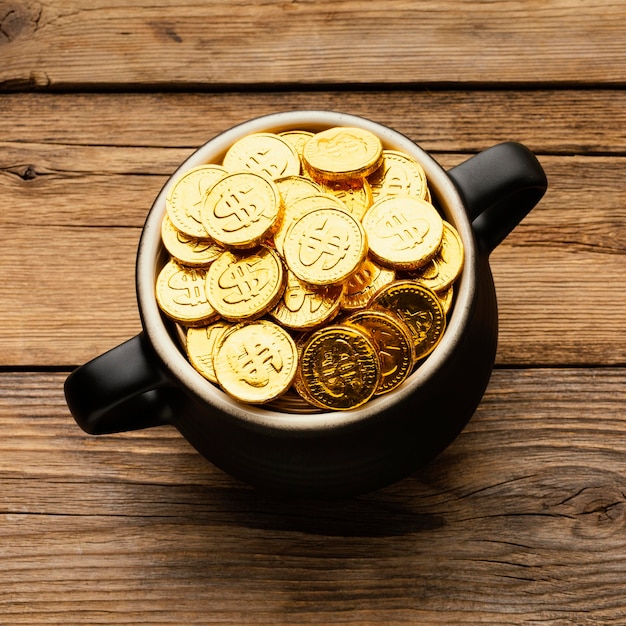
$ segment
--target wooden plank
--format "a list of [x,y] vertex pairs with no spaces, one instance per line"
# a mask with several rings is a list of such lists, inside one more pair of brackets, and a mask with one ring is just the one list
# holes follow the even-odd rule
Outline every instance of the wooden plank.
[[626,79],[624,64],[624,6],[611,0],[596,0],[582,4],[574,0],[514,3],[470,3],[459,0],[420,1],[419,11],[410,0],[390,0],[382,4],[353,0],[325,2],[291,2],[284,0],[244,2],[189,1],[182,12],[177,2],[163,1],[148,5],[140,0],[131,0],[117,5],[89,0],[64,0],[49,4],[29,2],[6,2],[0,16],[0,42],[3,52],[0,83],[5,89],[56,89],[122,86],[176,87],[299,84],[356,84],[373,83],[408,84],[492,83],[517,84],[555,83],[623,84]]
[[626,414],[626,370],[618,368],[495,370],[481,407],[459,438],[430,466],[386,489],[341,502],[277,500],[238,483],[203,460],[169,427],[95,438],[79,432],[64,406],[61,387],[65,374],[0,373],[0,500],[1,614],[10,624],[76,623],[163,624],[248,623],[288,624],[331,623],[508,623],[621,623],[626,617],[623,595],[626,568],[623,529],[626,506]]
[[[317,109],[336,110],[363,116],[397,129],[431,152],[476,152],[501,141],[517,140],[541,154],[626,154],[626,93],[622,90],[437,91],[421,89],[407,89],[396,91],[312,91],[198,93],[30,94],[0,94],[0,137],[3,141],[0,156],[2,167],[15,164],[13,149],[24,151],[17,163],[45,165],[44,157],[54,157],[57,167],[80,172],[84,161],[92,161],[98,170],[167,174],[190,151],[224,130],[253,117],[280,111]],[[131,151],[132,147],[177,148],[182,152],[157,154]],[[108,145],[128,148],[127,152],[106,151]],[[63,146],[74,146],[75,152],[66,152]]]
[[[146,213],[170,171],[188,152],[178,149],[109,148],[77,149],[83,157],[73,169],[70,165],[75,146],[56,146],[37,160],[39,146],[25,145],[22,160],[18,143],[14,145],[0,177],[0,192],[6,203],[0,218],[0,245],[4,251],[0,277],[5,287],[0,306],[0,336],[3,346],[1,365],[52,365],[81,363],[135,334],[140,329],[134,294],[134,263],[137,243]],[[541,157],[551,185],[543,201],[493,254],[491,260],[499,297],[501,323],[498,362],[503,365],[528,364],[623,364],[626,360],[626,243],[622,157]],[[439,159],[446,168],[467,157],[459,154],[439,154]],[[13,172],[27,162],[38,174],[25,179]],[[137,174],[144,166],[149,175]]]

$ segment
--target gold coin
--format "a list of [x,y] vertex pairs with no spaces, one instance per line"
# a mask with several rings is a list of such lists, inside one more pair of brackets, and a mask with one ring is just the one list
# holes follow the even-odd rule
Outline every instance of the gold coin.
[[304,144],[315,134],[311,132],[302,130],[290,130],[277,133],[280,137],[292,145],[296,150],[299,156],[301,156]]
[[455,282],[462,270],[464,259],[464,248],[459,234],[451,224],[444,222],[444,231],[441,245],[436,255],[424,266],[412,273],[411,277],[438,293],[444,291]]
[[290,175],[299,175],[301,168],[300,157],[295,148],[287,141],[276,134],[270,133],[254,133],[246,136],[237,141],[229,148],[224,157],[222,165],[230,172],[245,171],[257,173],[269,178],[274,179]]
[[287,176],[274,180],[281,196],[283,205],[286,207],[303,197],[321,193],[321,187],[314,181],[303,176]]
[[161,270],[157,278],[155,291],[157,302],[161,310],[172,319],[186,325],[201,325],[216,318],[217,314],[215,309],[209,301],[205,290],[206,270],[199,268],[188,268],[171,259]]
[[380,139],[372,133],[364,129],[349,127],[334,127],[315,134],[304,146],[302,156],[305,169],[316,180],[347,180],[367,177],[381,165],[383,148]]
[[369,305],[370,308],[383,308],[396,315],[409,327],[414,343],[416,360],[422,359],[434,350],[444,333],[446,320],[441,303],[435,293],[426,287],[411,280],[400,280],[384,287],[374,295]]
[[342,300],[342,309],[351,311],[363,308],[367,305],[374,293],[380,289],[381,287],[394,281],[395,277],[395,271],[384,267],[378,264],[369,258],[366,258],[355,273],[350,277],[346,285]]
[[399,195],[407,195],[416,197],[425,200],[428,189],[426,175],[422,166],[417,160],[404,153],[391,150],[383,150],[383,162],[380,168],[373,173],[368,179],[372,189],[374,201],[384,196]]
[[368,238],[370,254],[383,265],[397,269],[411,270],[423,266],[437,253],[443,237],[443,220],[433,205],[417,198],[397,195],[385,197],[375,202],[366,213],[362,222]]
[[343,286],[340,284],[323,287],[310,285],[297,278],[292,272],[288,271],[287,285],[279,302],[269,313],[281,325],[294,330],[307,330],[316,328],[332,319],[338,313],[342,300]]
[[175,228],[168,216],[165,214],[162,224],[161,234],[163,243],[165,247],[174,259],[185,265],[193,267],[206,267],[223,252],[223,248],[211,240],[207,239],[199,239],[188,236]]
[[297,370],[298,361],[295,343],[286,330],[269,321],[260,320],[255,322],[240,324],[225,334],[219,345],[213,362],[218,383],[230,395],[240,401],[255,404],[268,402],[282,395],[291,385]]
[[251,253],[235,253],[231,251],[224,251],[207,270],[206,289],[208,298],[215,310],[225,319],[231,321],[253,320],[262,316],[275,306],[282,294],[285,287],[286,273],[282,262],[277,253],[266,247],[261,247]]
[[254,247],[271,234],[282,218],[282,205],[279,191],[275,184],[260,174],[251,172],[238,172],[227,175],[213,186],[205,197],[201,213],[202,222],[208,235],[219,244],[226,247],[243,248]]
[[441,302],[444,313],[448,314],[451,308],[453,302],[454,294],[454,286],[452,285],[445,290],[440,292],[435,292]]
[[381,377],[378,357],[374,345],[364,332],[353,326],[341,325],[332,325],[313,332],[301,348],[299,369],[294,382],[295,389],[308,401],[321,408],[335,410],[348,410],[362,405],[372,397],[378,387]]
[[358,181],[351,183],[336,182],[330,181],[322,184],[323,189],[337,197],[345,206],[349,212],[361,221],[365,213],[372,203],[372,191],[367,179],[359,179]]
[[284,242],[284,256],[288,267],[297,277],[306,282],[317,285],[327,285],[342,282],[355,272],[366,256],[367,250],[367,241],[364,230],[359,221],[350,214],[342,210],[330,209],[318,209],[304,215],[289,227]]
[[227,331],[233,327],[233,324],[223,321],[218,321],[210,325],[189,329],[186,336],[186,351],[190,362],[193,366],[200,374],[213,383],[217,383],[213,361],[219,343]]
[[227,174],[227,170],[218,165],[208,164],[195,167],[182,174],[172,186],[166,198],[166,211],[174,226],[180,231],[191,237],[200,238],[207,238],[208,234],[202,222],[200,214],[204,198],[209,189],[219,180]]
[[381,370],[381,380],[374,395],[380,395],[391,391],[400,385],[410,374],[415,363],[414,354],[414,346],[409,328],[397,317],[385,311],[370,310],[366,309],[351,314],[342,322],[346,324],[353,324],[363,330],[372,342],[377,352]]
[[336,196],[320,192],[303,196],[293,200],[287,204],[285,204],[283,218],[274,234],[273,240],[275,248],[284,257],[284,242],[286,234],[290,226],[303,216],[311,211],[322,208],[335,208],[347,211],[347,209]]

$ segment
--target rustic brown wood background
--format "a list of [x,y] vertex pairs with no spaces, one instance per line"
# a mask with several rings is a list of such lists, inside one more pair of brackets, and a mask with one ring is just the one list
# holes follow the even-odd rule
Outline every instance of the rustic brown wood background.
[[[0,624],[65,624],[626,624],[626,4],[613,0],[461,0],[206,1],[0,0]],[[387,489],[339,503],[276,500],[242,485],[205,461],[170,427],[97,438],[82,433],[65,407],[62,385],[70,369],[139,332],[133,280],[135,249],[147,209],[172,170],[201,143],[234,124],[263,113],[300,108],[336,109],[365,116],[405,132],[448,167],[501,140],[518,140],[532,148],[545,168],[551,185],[544,199],[492,255],[501,322],[497,366],[481,407],[457,441],[427,468]]]

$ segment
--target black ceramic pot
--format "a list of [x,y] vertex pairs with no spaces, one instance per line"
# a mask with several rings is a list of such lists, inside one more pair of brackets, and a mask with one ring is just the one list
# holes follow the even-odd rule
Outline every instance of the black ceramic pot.
[[[67,403],[78,424],[88,433],[101,434],[171,424],[203,455],[225,471],[253,485],[282,494],[321,497],[343,497],[380,488],[402,478],[428,462],[451,443],[468,422],[482,398],[494,364],[498,327],[496,298],[488,255],[543,196],[547,186],[546,176],[533,154],[520,143],[501,143],[473,157],[448,172],[408,138],[384,126],[359,117],[327,111],[299,111],[274,114],[249,121],[224,132],[201,147],[181,165],[157,197],[143,229],[137,255],[136,286],[143,331],[134,338],[78,368],[68,378],[65,385]],[[182,353],[174,327],[160,314],[155,298],[155,277],[167,258],[160,241],[161,222],[165,211],[165,198],[173,179],[189,168],[206,162],[219,162],[228,147],[239,138],[254,132],[278,132],[289,129],[319,130],[338,125],[362,127],[379,135],[385,147],[410,153],[424,165],[434,202],[459,232],[465,247],[465,266],[456,287],[455,302],[443,340],[401,387],[352,411],[294,414],[264,407],[244,405],[227,396],[197,373]]]

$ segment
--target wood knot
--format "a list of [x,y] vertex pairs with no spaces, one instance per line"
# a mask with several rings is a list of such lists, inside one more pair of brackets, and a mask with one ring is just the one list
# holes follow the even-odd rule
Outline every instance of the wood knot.
[[42,11],[42,7],[39,3],[29,2],[8,2],[1,5],[0,10],[0,45],[10,43],[21,37],[32,35],[38,28]]

